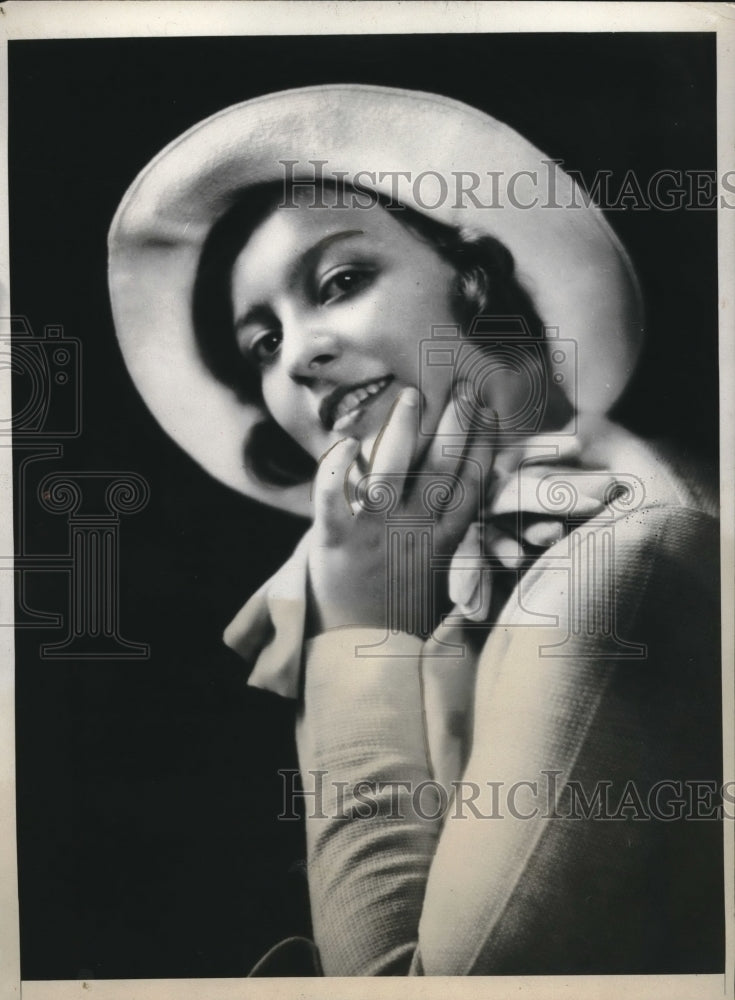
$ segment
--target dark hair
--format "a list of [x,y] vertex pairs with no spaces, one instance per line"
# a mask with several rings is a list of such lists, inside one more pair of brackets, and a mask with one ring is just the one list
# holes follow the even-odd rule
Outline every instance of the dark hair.
[[[284,199],[283,183],[277,182],[249,188],[215,224],[204,243],[193,292],[192,310],[195,334],[201,356],[210,371],[241,400],[262,407],[263,419],[255,424],[244,445],[245,465],[264,485],[287,486],[309,481],[317,464],[267,413],[263,402],[259,375],[239,351],[234,333],[231,299],[231,273],[236,259],[252,232]],[[543,325],[528,294],[517,281],[513,256],[502,243],[488,235],[470,233],[428,217],[371,192],[371,196],[417,237],[430,244],[456,271],[453,308],[458,323],[467,330],[478,315],[519,316],[525,320],[533,337],[541,342]]]

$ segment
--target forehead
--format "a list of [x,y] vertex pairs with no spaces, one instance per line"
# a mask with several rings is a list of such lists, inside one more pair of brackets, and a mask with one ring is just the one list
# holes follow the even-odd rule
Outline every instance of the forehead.
[[254,229],[237,257],[235,268],[238,284],[256,282],[266,275],[287,272],[300,263],[313,248],[317,248],[320,254],[345,244],[349,238],[356,251],[360,249],[406,254],[432,254],[433,250],[410,231],[378,202],[363,209],[350,204],[334,204],[331,196],[316,205],[313,191],[297,200],[295,205],[275,207]]

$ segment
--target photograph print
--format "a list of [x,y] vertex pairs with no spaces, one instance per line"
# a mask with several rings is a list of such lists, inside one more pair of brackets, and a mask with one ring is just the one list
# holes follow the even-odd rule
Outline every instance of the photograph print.
[[719,501],[718,210],[735,207],[735,174],[717,175],[717,37],[711,32],[381,34],[19,39],[8,42],[10,305],[5,351],[12,369],[15,596],[16,773],[21,970],[23,980],[311,977],[722,974],[725,968],[724,827],[735,811],[735,787],[723,772]]

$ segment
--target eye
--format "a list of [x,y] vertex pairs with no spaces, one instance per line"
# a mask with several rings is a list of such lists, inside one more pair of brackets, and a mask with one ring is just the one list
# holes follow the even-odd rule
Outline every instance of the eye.
[[327,304],[354,295],[369,285],[373,278],[373,272],[366,268],[357,268],[353,266],[345,266],[326,275],[319,288],[319,300],[321,304]]
[[266,330],[252,337],[248,343],[242,345],[243,353],[260,367],[266,367],[277,355],[280,349],[282,338],[280,331]]

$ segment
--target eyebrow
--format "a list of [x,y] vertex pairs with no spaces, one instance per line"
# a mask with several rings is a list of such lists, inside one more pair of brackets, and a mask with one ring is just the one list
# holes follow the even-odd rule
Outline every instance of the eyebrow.
[[[330,244],[357,236],[364,235],[364,231],[355,229],[338,232],[326,235],[304,251],[289,269],[287,276],[287,282],[291,284],[299,270],[310,264],[313,259],[319,257]],[[250,322],[261,315],[266,311],[266,306],[255,304],[246,308],[244,313],[235,320],[234,325],[236,333]]]

